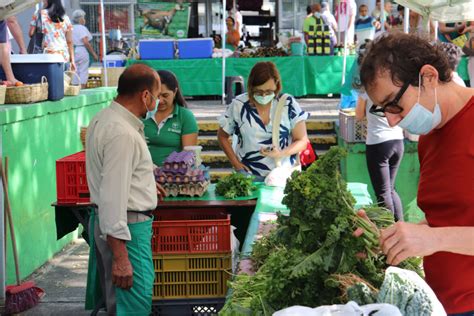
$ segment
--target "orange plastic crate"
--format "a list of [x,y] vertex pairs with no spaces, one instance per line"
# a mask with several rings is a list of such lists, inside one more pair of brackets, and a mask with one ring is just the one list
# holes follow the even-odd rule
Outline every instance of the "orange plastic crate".
[[197,298],[208,298],[225,297],[228,289],[227,282],[231,278],[232,262],[231,252],[221,254],[172,254],[154,255],[153,258],[155,274],[155,278],[153,290],[153,300],[162,299]]
[[57,195],[57,200],[58,204],[65,204],[86,203],[90,203],[90,195],[87,182],[85,160],[85,152],[83,151],[63,158],[56,161],[56,173]]
[[162,210],[155,212],[155,220],[153,224],[152,250],[154,254],[205,253],[222,253],[231,251],[230,234],[230,215],[225,213],[220,210],[200,210],[180,209],[178,210]]

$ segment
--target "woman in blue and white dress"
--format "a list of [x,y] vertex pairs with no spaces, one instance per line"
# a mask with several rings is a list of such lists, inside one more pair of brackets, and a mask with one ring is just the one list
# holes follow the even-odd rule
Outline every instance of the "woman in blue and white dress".
[[[292,166],[296,161],[297,154],[306,149],[308,139],[305,122],[310,115],[303,111],[293,97],[288,98],[282,112],[280,127],[280,137],[279,142],[280,148],[272,148],[272,127],[282,85],[280,75],[275,65],[271,62],[259,62],[252,69],[248,79],[247,86],[248,93],[236,97],[219,120],[218,140],[221,147],[224,151],[235,170],[239,172],[250,173],[256,177],[255,181],[262,181],[276,166],[275,159],[281,159],[281,166]],[[229,137],[235,135],[238,143],[232,146]]]

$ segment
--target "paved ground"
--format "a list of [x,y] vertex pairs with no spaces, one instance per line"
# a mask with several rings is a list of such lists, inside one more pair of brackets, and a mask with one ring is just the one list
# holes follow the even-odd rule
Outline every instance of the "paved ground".
[[88,312],[84,310],[89,250],[87,243],[82,239],[78,239],[66,247],[50,261],[37,271],[29,278],[34,280],[38,286],[44,289],[46,293],[39,305],[23,314],[29,316],[64,316],[62,315],[75,316],[90,315],[90,311]]
[[[39,305],[23,314],[29,316],[75,316],[90,315],[90,311],[88,312],[84,310],[89,247],[82,238],[72,243],[41,268],[36,271],[29,279],[33,279],[39,287],[43,288],[46,293]],[[337,118],[337,112],[336,107],[339,101],[338,99],[299,99],[298,101],[305,110],[310,112],[313,118],[325,120],[333,120]],[[223,106],[220,101],[190,101],[190,107],[193,111],[198,119],[216,119],[225,110],[226,106]]]

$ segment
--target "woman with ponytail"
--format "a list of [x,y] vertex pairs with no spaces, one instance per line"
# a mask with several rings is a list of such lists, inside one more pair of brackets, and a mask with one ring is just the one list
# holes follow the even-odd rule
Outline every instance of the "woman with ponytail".
[[166,158],[174,151],[182,151],[185,146],[197,146],[198,126],[195,118],[192,112],[187,108],[187,104],[182,94],[177,78],[172,72],[164,70],[158,71],[161,81],[161,93],[159,99],[159,103],[154,112],[149,112],[144,123],[144,131],[153,162],[156,166],[161,166]]

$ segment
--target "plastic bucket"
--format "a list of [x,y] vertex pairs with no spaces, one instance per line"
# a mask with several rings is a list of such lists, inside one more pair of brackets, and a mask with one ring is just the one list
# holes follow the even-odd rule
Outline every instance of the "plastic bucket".
[[303,43],[291,43],[291,52],[292,56],[303,56],[304,51],[304,47]]

